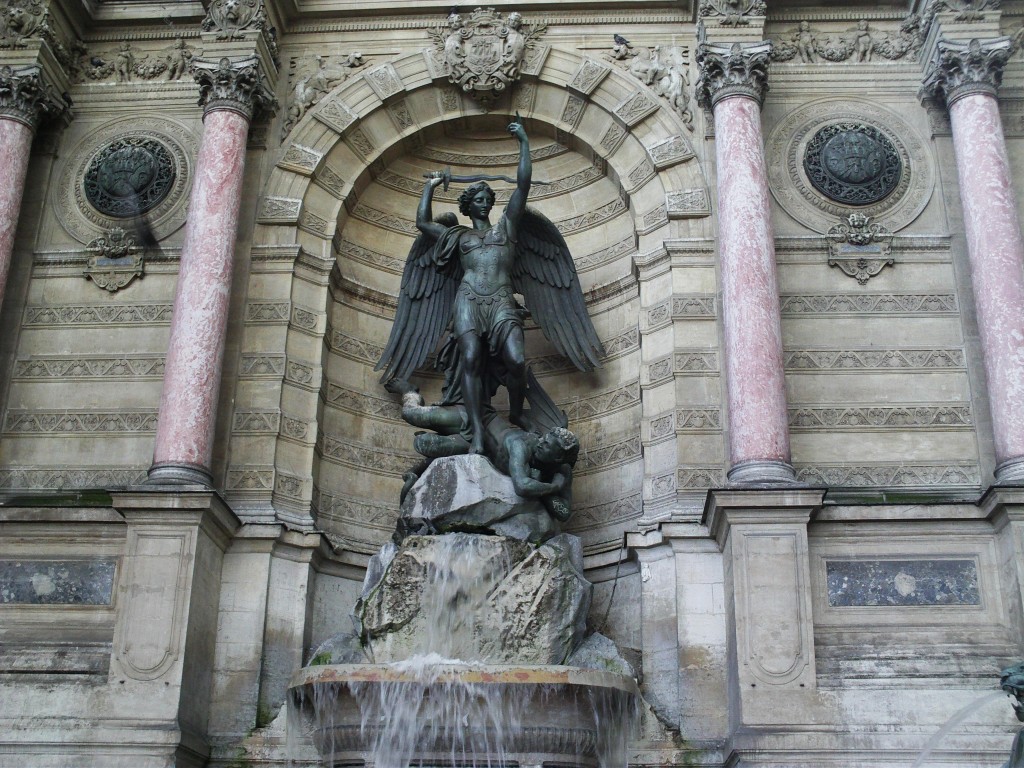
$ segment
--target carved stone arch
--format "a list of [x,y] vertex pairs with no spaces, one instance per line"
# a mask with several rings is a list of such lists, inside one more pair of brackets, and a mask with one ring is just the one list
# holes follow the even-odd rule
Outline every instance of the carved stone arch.
[[[379,329],[390,311],[386,294],[343,277],[334,260],[344,245],[342,234],[364,191],[393,158],[417,151],[425,139],[453,123],[476,125],[489,119],[483,110],[434,73],[427,53],[412,53],[365,71],[338,86],[303,117],[293,130],[269,178],[259,204],[256,243],[293,243],[300,255],[295,264],[291,304],[325,311],[320,357],[312,359],[309,331],[289,322],[281,400],[281,424],[274,455],[273,505],[278,516],[295,525],[312,525],[311,509],[352,516],[382,540],[387,529],[373,521],[388,514],[359,502],[313,488],[326,454],[351,467],[380,460],[357,445],[337,445],[328,434],[316,435],[333,397],[355,396],[332,385],[327,369],[338,346],[361,363],[361,407],[396,420],[398,410],[381,397],[370,398],[366,391],[376,385],[369,365],[382,342]],[[515,86],[504,109],[497,103],[492,113],[518,111],[549,139],[594,158],[614,185],[631,227],[624,257],[629,265],[640,254],[663,248],[666,239],[707,235],[709,209],[707,184],[687,126],[656,95],[613,66],[566,51],[551,50],[539,74]],[[638,359],[625,363],[614,356],[638,356],[639,295],[632,268],[616,279],[591,287],[587,297],[594,305],[630,301],[634,304],[613,310],[614,317],[632,316],[633,330],[606,338],[612,360],[606,368],[607,387],[577,409],[581,414],[600,415],[605,403],[635,410],[628,420],[639,424],[639,380],[623,382],[623,370],[638,371]],[[613,442],[608,461],[637,465],[634,497],[614,500],[614,511],[581,513],[581,532],[624,523],[640,514],[641,460],[638,436]],[[361,339],[332,325],[330,311],[338,294],[346,290],[357,293],[366,315],[354,325],[372,325],[378,334],[372,339]],[[292,411],[301,411],[311,428],[301,440],[284,432]],[[607,499],[612,486],[622,484],[611,479],[582,498]],[[310,290],[312,273],[320,276],[317,290]],[[384,265],[393,274],[400,273],[400,263]],[[595,476],[602,474],[599,459],[593,459]],[[289,374],[299,370],[301,381]],[[374,542],[363,541],[368,552]]]

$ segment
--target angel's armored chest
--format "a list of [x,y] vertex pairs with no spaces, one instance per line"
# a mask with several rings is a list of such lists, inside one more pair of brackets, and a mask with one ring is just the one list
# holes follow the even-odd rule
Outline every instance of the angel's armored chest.
[[484,246],[493,245],[497,245],[501,246],[507,243],[508,239],[503,227],[499,224],[485,231],[481,235],[478,231],[472,230],[465,233],[460,237],[459,246],[462,253],[468,253]]

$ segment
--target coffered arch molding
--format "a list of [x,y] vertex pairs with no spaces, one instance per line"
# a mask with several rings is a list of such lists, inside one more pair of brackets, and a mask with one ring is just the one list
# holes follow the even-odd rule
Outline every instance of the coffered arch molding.
[[[322,243],[331,239],[343,214],[344,202],[373,163],[395,145],[408,140],[428,126],[482,113],[481,108],[442,78],[431,76],[429,52],[416,52],[372,68],[340,85],[305,115],[291,134],[264,190],[258,220],[261,225],[297,227],[297,242],[312,253],[321,253]],[[651,242],[670,236],[669,220],[694,217],[693,209],[679,209],[673,195],[707,188],[705,174],[693,150],[693,134],[669,106],[631,76],[608,64],[566,51],[552,50],[536,78],[525,78],[513,91],[514,107],[523,115],[571,135],[607,162],[609,174],[618,181],[627,195],[638,234],[658,234]],[[665,215],[660,221],[652,212],[665,205]]]
[[[479,105],[463,95],[438,73],[428,52],[416,52],[369,69],[337,87],[303,117],[292,133],[269,177],[259,204],[256,243],[298,245],[300,256],[295,265],[295,285],[309,280],[301,274],[312,266],[324,276],[320,307],[327,307],[327,278],[336,256],[332,240],[346,225],[347,211],[372,175],[374,165],[417,145],[417,135],[434,125],[484,115]],[[637,254],[663,250],[662,241],[691,233],[686,220],[710,215],[706,177],[693,148],[693,134],[669,106],[630,76],[607,63],[552,49],[535,77],[524,77],[511,94],[512,107],[497,105],[494,111],[514,111],[602,161],[608,176],[621,190],[637,241]],[[316,384],[323,377],[322,360],[310,360],[309,335],[290,327],[285,348],[289,371],[293,358],[313,365],[305,381],[292,383],[285,374],[281,402],[282,426],[300,401],[309,401],[300,409],[312,427],[304,439],[279,432],[274,457],[273,505],[278,516],[293,525],[309,525],[314,492]],[[313,306],[312,296],[306,296],[305,306]],[[297,477],[295,467],[306,468]]]

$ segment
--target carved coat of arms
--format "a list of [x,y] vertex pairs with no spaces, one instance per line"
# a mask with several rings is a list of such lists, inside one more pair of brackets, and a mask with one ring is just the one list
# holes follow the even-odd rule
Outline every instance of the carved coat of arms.
[[457,13],[450,14],[446,23],[432,30],[431,35],[443,60],[449,81],[485,104],[499,95],[519,78],[520,70],[528,51],[545,27],[525,24],[519,12],[512,12],[505,18],[493,9],[478,8],[467,18]]

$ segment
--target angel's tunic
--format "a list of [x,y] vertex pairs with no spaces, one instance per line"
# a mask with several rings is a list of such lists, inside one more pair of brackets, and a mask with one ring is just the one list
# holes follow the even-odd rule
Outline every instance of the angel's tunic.
[[[453,320],[453,330],[456,338],[472,332],[487,340],[490,352],[497,355],[504,348],[509,335],[515,328],[523,328],[522,313],[514,299],[512,285],[500,285],[490,294],[480,294],[464,280],[459,286],[454,303]],[[511,246],[506,227],[506,219],[503,215],[496,225],[485,231],[481,238],[474,230],[462,226],[456,237],[443,237],[438,243],[438,248],[457,248],[460,257],[484,246]],[[445,261],[454,254],[447,254],[447,258],[438,254]]]

